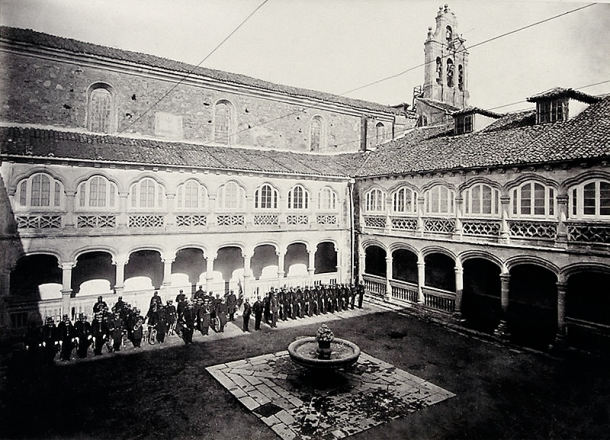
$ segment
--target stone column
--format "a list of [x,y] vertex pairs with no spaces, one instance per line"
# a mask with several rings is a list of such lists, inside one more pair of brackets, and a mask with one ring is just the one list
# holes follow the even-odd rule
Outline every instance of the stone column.
[[128,200],[129,192],[119,192],[119,212],[117,220],[117,227],[128,227],[128,216],[127,212]]
[[67,228],[75,228],[76,224],[75,213],[74,215],[75,205],[75,191],[69,191],[65,190],[66,211],[65,222],[64,226]]
[[281,250],[276,251],[278,258],[278,287],[281,287],[283,284],[285,276],[285,250]]
[[206,267],[206,289],[208,292],[213,291],[212,289],[212,285],[214,278],[213,274],[214,270],[214,261],[217,257],[217,253],[215,252],[211,253],[207,256],[205,257],[207,262]]
[[0,339],[2,339],[10,334],[10,330],[11,324],[10,316],[6,299],[10,294],[10,280],[11,268],[9,267],[7,268],[1,268],[0,271]]
[[393,277],[393,258],[391,254],[392,253],[388,253],[386,257],[386,291],[385,300],[389,302],[392,300],[392,291],[391,280]]
[[462,315],[461,311],[462,307],[463,291],[463,268],[459,261],[460,260],[456,261],[455,274],[455,278],[456,294],[455,299],[454,318],[461,321]]
[[500,275],[501,283],[501,300],[502,316],[499,324],[493,334],[498,338],[504,340],[508,340],[510,336],[508,325],[508,314],[510,282],[510,273],[503,273]]
[[455,198],[456,207],[455,214],[455,227],[453,235],[453,239],[456,240],[461,241],[462,237],[462,221],[461,221],[463,206],[463,198],[459,196]]
[[567,248],[568,234],[566,222],[568,211],[568,197],[566,194],[557,196],[558,212],[559,221],[557,229],[556,245],[562,247]]
[[421,257],[417,264],[418,270],[418,303],[423,304],[425,303],[425,297],[423,291],[423,286],[425,286],[425,262],[423,257]]
[[70,300],[72,292],[71,280],[72,272],[73,267],[77,264],[69,262],[71,263],[61,263],[60,267],[62,270],[62,287],[61,291],[62,295],[62,314],[66,314],[70,315],[69,311],[70,309]]
[[114,290],[116,295],[122,295],[124,288],[124,268],[127,263],[128,259],[117,258],[111,263],[116,266],[116,270]]
[[172,257],[168,256],[162,259],[164,266],[164,271],[162,284],[161,288],[165,291],[169,299],[171,292],[171,284],[172,264],[175,260],[175,255]]
[[566,298],[568,286],[567,282],[561,280],[557,282],[557,292],[558,296],[557,313],[558,311],[557,320],[557,332],[554,344],[554,348],[561,349],[565,347],[566,329],[565,323],[566,307]]
[[425,200],[423,196],[419,196],[418,198],[417,196],[417,226],[416,235],[418,236],[422,236],[424,235],[425,227],[423,219],[424,209],[424,204]]
[[170,227],[176,225],[176,216],[174,215],[175,203],[175,199],[176,193],[166,193],[166,206],[165,225]]
[[365,273],[366,265],[366,253],[361,244],[359,246],[359,251],[358,255],[359,261],[359,269],[358,280],[359,282],[363,282],[363,274]]
[[342,270],[341,259],[342,255],[339,248],[335,245],[334,249],[336,253],[337,263],[336,269],[337,277],[337,283],[342,284],[340,283],[343,283],[342,275],[343,277]]
[[317,247],[313,249],[309,249],[309,246],[308,249],[308,253],[309,259],[308,268],[309,282],[312,287],[314,285],[315,265],[315,255],[316,249]]
[[503,244],[508,244],[510,241],[510,231],[508,223],[509,214],[508,212],[510,201],[510,196],[501,196],[500,199],[501,207],[500,205],[501,213],[501,220],[500,235],[499,242]]
[[244,295],[244,298],[250,298],[253,292],[251,292],[247,289],[251,289],[252,276],[251,263],[251,259],[253,255],[252,253],[247,253],[245,252],[241,254],[244,259],[244,282],[242,287]]

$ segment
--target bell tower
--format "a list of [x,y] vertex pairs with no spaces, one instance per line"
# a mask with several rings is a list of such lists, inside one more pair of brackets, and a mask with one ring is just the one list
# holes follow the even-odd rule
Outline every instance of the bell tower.
[[468,85],[468,53],[464,44],[465,40],[458,34],[458,26],[456,17],[450,10],[447,4],[440,8],[436,16],[436,28],[433,33],[431,26],[428,30],[427,38],[424,45],[425,59],[425,74],[422,97],[447,104],[460,109],[466,107],[469,96]]

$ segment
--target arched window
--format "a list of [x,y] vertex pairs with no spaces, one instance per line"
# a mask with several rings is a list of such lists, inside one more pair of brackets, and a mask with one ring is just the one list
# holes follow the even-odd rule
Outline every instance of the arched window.
[[116,130],[114,121],[115,117],[112,89],[110,85],[103,83],[97,83],[90,87],[88,97],[88,130],[93,132],[104,133],[110,133]]
[[460,91],[464,89],[464,72],[462,64],[458,65],[458,87]]
[[77,191],[78,206],[81,208],[115,208],[118,196],[117,191],[117,186],[104,177],[100,176],[94,176],[79,184]]
[[366,193],[365,198],[365,212],[385,212],[385,196],[384,192],[379,189],[375,188]]
[[380,144],[386,140],[387,133],[386,132],[386,128],[384,124],[380,122],[379,121],[376,125],[376,144]]
[[207,192],[204,186],[194,179],[190,179],[178,186],[176,193],[176,209],[207,209]]
[[437,185],[424,193],[424,209],[427,214],[444,214],[446,215],[454,213],[454,192],[445,186]]
[[499,197],[499,190],[496,189],[486,184],[481,183],[475,185],[464,191],[464,214],[476,216],[480,215],[485,216],[497,216],[500,214]]
[[255,209],[277,209],[278,205],[278,191],[268,184],[265,184],[259,188],[255,192]]
[[447,63],[447,86],[449,87],[453,87],[454,85],[454,64],[452,60],[448,58]]
[[310,128],[310,151],[319,151],[324,145],[324,121],[321,116],[316,116],[312,118]]
[[337,194],[330,188],[326,187],[321,190],[318,197],[318,210],[336,210],[337,202]]
[[220,101],[215,105],[214,122],[214,141],[221,144],[228,145],[232,143],[231,141],[232,129],[234,123],[232,115],[232,105],[227,101]]
[[601,218],[610,216],[610,182],[599,180],[585,182],[571,188],[569,192],[570,197],[569,204],[570,216],[576,218]]
[[409,188],[403,187],[396,191],[392,195],[392,210],[394,213],[407,214],[411,214],[416,212],[416,193]]
[[309,192],[300,185],[297,185],[288,192],[288,209],[303,210],[308,209],[309,203]]
[[452,40],[452,30],[451,26],[446,26],[446,39],[448,42]]
[[129,194],[131,208],[138,209],[159,209],[165,207],[165,194],[164,187],[151,178],[144,178],[130,186],[130,196]]
[[511,212],[513,217],[555,217],[555,190],[551,187],[546,186],[538,182],[527,182],[511,190],[510,194]]
[[437,76],[436,80],[438,84],[441,84],[442,82],[442,61],[440,57],[437,57],[436,60],[436,70]]
[[243,210],[245,203],[245,192],[243,188],[239,186],[236,182],[230,181],[219,189],[217,202],[219,210]]
[[37,173],[24,180],[20,181],[17,187],[18,203],[19,207],[42,208],[62,207],[63,186],[60,182],[49,175],[42,173]]

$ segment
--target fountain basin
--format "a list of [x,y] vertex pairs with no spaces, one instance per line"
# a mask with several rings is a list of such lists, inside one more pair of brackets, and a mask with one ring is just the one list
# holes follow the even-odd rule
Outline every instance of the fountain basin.
[[355,344],[344,339],[336,338],[330,343],[331,353],[329,359],[320,359],[318,353],[318,342],[315,337],[305,337],[292,342],[288,347],[288,352],[290,357],[293,362],[303,367],[319,369],[341,369],[352,365],[357,362],[361,352],[360,348]]

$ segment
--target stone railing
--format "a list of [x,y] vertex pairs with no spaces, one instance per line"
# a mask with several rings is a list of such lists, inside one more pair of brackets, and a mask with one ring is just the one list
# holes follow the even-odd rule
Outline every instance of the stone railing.
[[386,279],[375,275],[365,274],[363,277],[364,286],[366,292],[376,297],[385,298],[386,294]]
[[178,227],[190,227],[207,226],[207,216],[198,214],[177,214],[175,224]]
[[594,243],[610,244],[610,225],[605,225],[590,223],[569,223],[567,226],[568,240],[573,242]]
[[453,313],[455,308],[455,293],[427,286],[422,286],[422,290],[424,295],[424,305],[428,308],[446,313]]
[[517,220],[510,220],[508,223],[511,237],[519,238],[542,239],[546,239],[555,240],[557,233],[557,222],[539,221]]
[[116,215],[96,214],[87,214],[85,215],[78,215],[76,225],[79,228],[116,228]]
[[390,284],[392,288],[392,299],[414,303],[418,303],[418,288],[417,284],[406,282],[405,281],[391,280]]
[[155,214],[142,214],[140,215],[129,215],[128,220],[128,226],[131,228],[158,228],[164,226],[164,216]]
[[36,215],[17,215],[16,217],[17,227],[20,229],[60,229],[62,226],[62,215],[34,214]]

